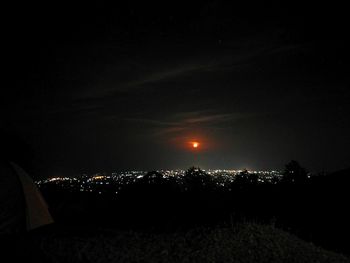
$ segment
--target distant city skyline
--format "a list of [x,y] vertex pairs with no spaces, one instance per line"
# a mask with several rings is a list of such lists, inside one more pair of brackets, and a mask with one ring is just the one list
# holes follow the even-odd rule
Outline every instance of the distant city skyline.
[[[61,187],[66,188],[69,190],[83,192],[96,192],[100,194],[111,191],[111,186],[115,194],[119,194],[118,186],[123,186],[136,183],[144,179],[147,174],[152,174],[154,171],[150,173],[146,171],[125,171],[123,172],[114,172],[110,173],[102,172],[91,174],[82,174],[74,176],[64,176],[50,177],[34,181],[40,187],[44,187],[51,184],[55,184]],[[209,170],[204,172],[211,176],[218,186],[223,187],[229,187],[230,184],[235,181],[236,177],[246,170]],[[257,183],[275,183],[282,178],[282,173],[279,171],[246,171],[250,174],[255,174],[257,177]],[[171,179],[179,180],[183,179],[186,172],[185,170],[164,170],[155,172],[161,174],[163,179]]]

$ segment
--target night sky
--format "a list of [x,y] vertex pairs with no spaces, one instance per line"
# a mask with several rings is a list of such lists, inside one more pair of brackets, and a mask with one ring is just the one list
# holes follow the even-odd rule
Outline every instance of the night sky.
[[[7,15],[3,34],[5,77],[1,93],[1,128],[17,134],[33,149],[43,174],[50,176],[138,169],[146,170],[179,168],[186,169],[193,165],[206,169],[212,168],[237,169],[282,169],[285,163],[293,159],[297,160],[311,172],[332,171],[350,167],[350,103],[348,46],[346,40],[348,33],[346,7],[338,5],[316,5],[294,2],[282,5],[247,2],[243,4],[223,1],[164,1],[162,5],[132,1],[111,5],[101,0],[95,3],[64,1],[48,1],[44,3],[15,4],[5,7]],[[198,141],[201,145],[195,150],[189,146],[189,141]]]

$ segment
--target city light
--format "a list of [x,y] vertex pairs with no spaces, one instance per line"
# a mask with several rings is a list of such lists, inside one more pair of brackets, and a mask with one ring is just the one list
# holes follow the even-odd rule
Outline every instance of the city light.
[[[147,171],[126,171],[122,172],[112,172],[109,176],[105,173],[97,173],[89,175],[85,174],[82,174],[75,177],[54,177],[34,182],[40,187],[45,187],[51,185],[55,185],[73,192],[75,191],[101,194],[112,191],[114,194],[118,194],[120,190],[143,179],[147,173]],[[210,169],[208,170],[201,170],[214,178],[213,179],[219,187],[226,187],[235,181],[237,175],[244,171],[232,169],[230,170],[220,169]],[[282,173],[276,170],[266,171],[258,171],[248,170],[247,173],[258,175],[257,179],[258,183],[274,183],[282,177]],[[181,181],[186,172],[185,170],[158,170],[157,172],[162,175],[163,179]],[[196,147],[193,141],[192,146],[194,148],[199,147],[198,141]]]

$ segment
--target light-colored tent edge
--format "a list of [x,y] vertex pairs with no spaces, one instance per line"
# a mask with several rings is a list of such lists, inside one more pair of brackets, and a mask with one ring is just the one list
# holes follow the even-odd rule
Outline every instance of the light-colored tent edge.
[[28,231],[48,224],[55,223],[48,209],[47,204],[39,190],[29,175],[18,165],[12,162],[10,163],[16,172],[21,183],[23,192],[25,198],[26,210],[26,227]]

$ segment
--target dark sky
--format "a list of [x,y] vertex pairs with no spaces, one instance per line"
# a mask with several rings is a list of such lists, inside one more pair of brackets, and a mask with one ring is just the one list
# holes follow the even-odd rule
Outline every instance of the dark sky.
[[[165,1],[162,5],[132,1],[111,5],[103,1],[93,3],[68,1],[49,1],[42,3],[8,6],[4,33],[5,77],[1,98],[1,128],[16,133],[31,146],[44,174],[50,175],[134,169],[152,170],[156,169],[187,168],[193,164],[205,168],[281,169],[290,159],[295,159],[311,171],[332,171],[350,166],[350,103],[348,46],[345,39],[348,33],[346,7],[338,5],[315,5],[293,2],[282,5],[247,2],[243,4],[221,1]],[[195,152],[187,147],[187,142],[198,139],[201,147]]]

